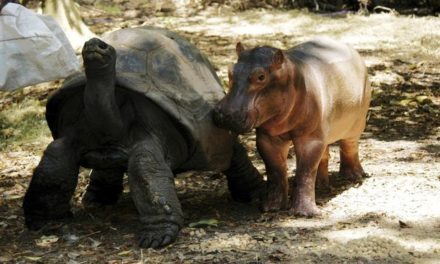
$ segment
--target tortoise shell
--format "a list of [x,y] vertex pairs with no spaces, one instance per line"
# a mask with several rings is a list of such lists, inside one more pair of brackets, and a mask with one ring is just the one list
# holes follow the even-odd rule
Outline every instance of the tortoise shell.
[[[117,85],[134,91],[152,100],[184,127],[192,138],[194,152],[192,159],[187,166],[195,169],[200,168],[222,170],[227,168],[232,154],[232,144],[233,138],[228,131],[219,128],[214,125],[212,119],[212,109],[217,102],[224,97],[224,91],[212,66],[196,47],[177,34],[168,30],[154,27],[140,27],[134,28],[121,29],[104,35],[102,40],[114,47],[117,53],[116,70],[116,81]],[[72,94],[83,90],[86,82],[85,74],[81,73],[68,78],[60,89],[54,93],[48,101],[46,108],[46,118],[54,139],[58,138],[58,114],[60,108]]]

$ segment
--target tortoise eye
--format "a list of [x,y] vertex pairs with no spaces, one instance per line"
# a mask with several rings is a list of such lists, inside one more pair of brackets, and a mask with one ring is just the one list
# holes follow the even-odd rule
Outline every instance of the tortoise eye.
[[265,80],[265,76],[266,75],[262,74],[258,76],[258,80],[260,81],[264,81]]

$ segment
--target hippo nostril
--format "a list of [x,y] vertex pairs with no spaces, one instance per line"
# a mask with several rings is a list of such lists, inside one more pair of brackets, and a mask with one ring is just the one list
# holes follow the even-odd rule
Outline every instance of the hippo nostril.
[[98,44],[98,47],[101,49],[106,49],[108,46],[106,43],[102,42]]

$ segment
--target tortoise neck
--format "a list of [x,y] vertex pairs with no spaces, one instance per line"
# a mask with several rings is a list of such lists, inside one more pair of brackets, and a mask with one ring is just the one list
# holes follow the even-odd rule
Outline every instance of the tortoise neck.
[[113,71],[101,72],[93,72],[93,73],[86,71],[86,75],[87,79],[84,94],[85,115],[89,126],[101,136],[106,139],[116,140],[121,137],[123,126],[121,115],[116,99],[115,89],[116,79],[114,69]]

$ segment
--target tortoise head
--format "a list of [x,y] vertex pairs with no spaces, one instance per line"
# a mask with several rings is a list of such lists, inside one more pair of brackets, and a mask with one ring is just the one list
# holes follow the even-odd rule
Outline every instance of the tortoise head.
[[87,75],[91,74],[95,74],[104,73],[114,72],[115,68],[116,60],[116,52],[114,48],[106,43],[96,38],[93,38],[85,43],[82,51],[82,55],[84,63],[85,70]]
[[289,80],[289,62],[281,50],[269,46],[257,47],[252,49],[246,50],[241,43],[237,43],[236,49],[238,60],[229,70],[229,90],[226,96],[218,103],[214,112],[214,122],[220,127],[226,128],[238,133],[246,133],[270,120],[274,120],[284,111],[286,99],[287,87]]

